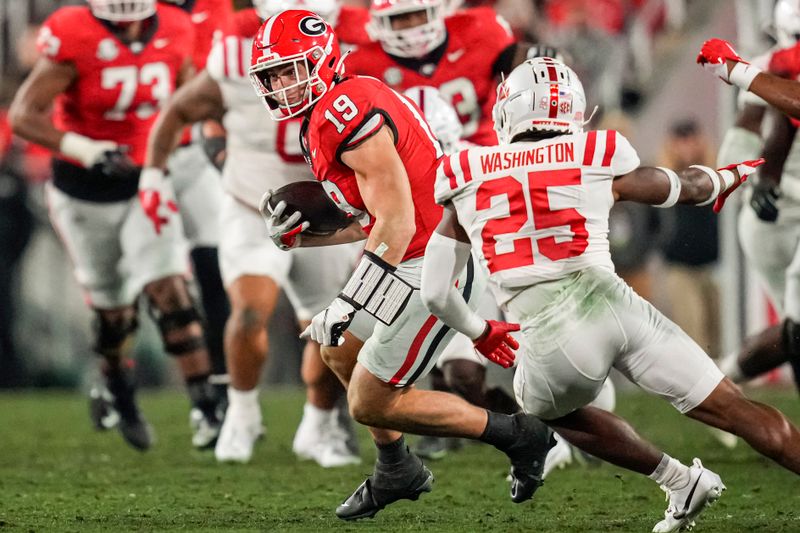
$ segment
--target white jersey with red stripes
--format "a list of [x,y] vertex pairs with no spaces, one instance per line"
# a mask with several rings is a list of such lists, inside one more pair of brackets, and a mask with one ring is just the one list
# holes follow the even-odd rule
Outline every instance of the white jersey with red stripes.
[[444,158],[438,170],[435,185],[435,200],[441,204],[452,203],[457,211],[458,219],[469,235],[474,254],[489,274],[491,285],[500,305],[505,304],[521,289],[540,282],[557,279],[590,266],[614,270],[609,251],[608,232],[608,214],[613,204],[612,183],[614,178],[636,169],[640,163],[638,155],[625,137],[612,129],[562,135],[537,142],[519,142],[508,145],[471,148]]
[[310,169],[303,159],[299,138],[302,119],[275,122],[254,93],[248,74],[252,39],[235,36],[228,36],[215,43],[209,55],[205,69],[219,85],[226,110],[223,120],[223,125],[227,132],[227,153],[223,176],[223,183],[227,191],[240,201],[257,208],[262,194],[270,189],[276,189],[290,182],[302,179],[314,179]]

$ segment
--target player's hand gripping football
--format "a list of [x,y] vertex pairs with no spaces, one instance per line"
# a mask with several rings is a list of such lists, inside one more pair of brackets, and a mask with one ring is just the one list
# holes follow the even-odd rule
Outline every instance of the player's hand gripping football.
[[713,211],[718,214],[723,207],[725,202],[729,195],[743,184],[748,177],[754,173],[758,167],[762,165],[766,161],[762,158],[755,160],[750,160],[738,163],[735,163],[719,169],[717,171],[735,171],[734,181],[732,185],[724,191],[720,192],[713,206]]
[[473,341],[476,350],[492,362],[505,368],[509,368],[514,364],[515,358],[514,350],[519,349],[519,344],[508,332],[520,331],[520,325],[518,324],[487,320],[485,329],[482,335]]
[[178,212],[174,191],[170,182],[165,176],[161,169],[151,167],[147,167],[141,170],[139,185],[139,197],[140,203],[146,215],[151,221],[157,234],[161,233],[162,226],[168,224],[171,216]]
[[265,221],[270,238],[281,250],[288,250],[300,246],[301,238],[300,233],[304,231],[309,227],[310,223],[306,221],[301,222],[301,213],[297,210],[289,216],[284,218],[284,212],[286,208],[286,202],[282,201],[272,208],[269,201],[274,191],[269,190],[263,195],[259,206],[259,210]]
[[309,326],[301,333],[300,337],[313,340],[324,346],[341,346],[344,342],[343,333],[348,328],[354,317],[356,310],[352,305],[337,296],[326,309],[314,316]]

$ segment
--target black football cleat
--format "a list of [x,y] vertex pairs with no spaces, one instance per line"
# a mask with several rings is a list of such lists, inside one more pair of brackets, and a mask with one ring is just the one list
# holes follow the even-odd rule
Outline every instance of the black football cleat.
[[535,416],[519,413],[513,416],[517,439],[509,448],[504,450],[511,462],[511,498],[514,503],[521,503],[532,498],[534,494],[543,483],[543,471],[546,457],[549,451],[556,443],[551,429]]
[[375,472],[364,481],[336,510],[336,516],[343,520],[355,520],[374,517],[377,513],[388,505],[402,499],[417,500],[421,494],[431,491],[434,478],[431,472],[416,455],[410,454],[403,463],[388,465],[376,462]]
[[92,386],[89,397],[89,412],[90,418],[95,429],[99,431],[105,431],[116,427],[120,419],[119,414],[113,405],[114,399],[104,384],[99,383]]
[[149,424],[145,421],[135,401],[135,388],[130,370],[126,369],[115,369],[107,374],[107,388],[113,398],[113,407],[119,414],[119,420],[118,427],[123,437],[128,444],[140,451],[144,451],[151,447],[155,440],[153,431]]

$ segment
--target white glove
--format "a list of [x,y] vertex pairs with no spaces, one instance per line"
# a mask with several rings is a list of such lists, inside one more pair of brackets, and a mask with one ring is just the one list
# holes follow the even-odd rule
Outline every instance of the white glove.
[[141,172],[139,180],[139,200],[146,215],[153,223],[156,233],[160,234],[162,225],[166,225],[169,221],[171,216],[178,211],[174,190],[171,181],[165,177],[164,172],[160,169],[152,167],[145,167]]
[[348,328],[354,317],[356,310],[353,306],[337,296],[326,309],[314,316],[309,326],[301,333],[300,337],[313,340],[324,346],[341,346],[344,342],[343,333]]
[[297,211],[285,219],[281,219],[287,206],[284,201],[279,202],[273,210],[269,202],[269,200],[274,192],[270,190],[263,195],[259,206],[259,210],[265,221],[270,238],[281,250],[288,250],[300,246],[301,238],[300,234],[310,226],[310,222],[300,222],[301,213]]
[[102,160],[104,154],[109,151],[113,151],[118,149],[119,145],[113,141],[103,140],[94,140],[79,134],[71,132],[66,132],[62,138],[59,148],[60,152],[70,158],[81,162],[84,167],[89,169]]

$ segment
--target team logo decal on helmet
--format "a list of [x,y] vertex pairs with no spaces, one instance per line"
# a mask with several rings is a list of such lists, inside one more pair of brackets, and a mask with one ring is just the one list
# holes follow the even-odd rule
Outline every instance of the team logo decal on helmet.
[[327,28],[326,23],[320,18],[308,16],[302,19],[299,24],[300,31],[304,34],[311,37],[323,35]]

